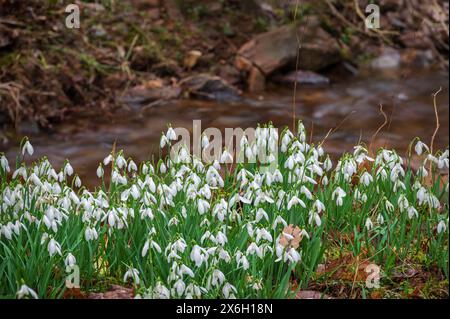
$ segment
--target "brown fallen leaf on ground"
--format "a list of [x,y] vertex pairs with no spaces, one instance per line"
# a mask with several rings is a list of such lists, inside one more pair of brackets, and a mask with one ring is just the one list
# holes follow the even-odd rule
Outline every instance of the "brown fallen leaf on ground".
[[296,294],[295,299],[334,299],[334,298],[322,293],[317,291],[306,290],[304,291],[300,291]]
[[102,293],[90,293],[87,298],[88,299],[133,299],[134,297],[134,292],[132,288],[128,288],[117,285],[111,285],[111,289],[109,291]]
[[301,229],[297,226],[289,225],[284,228],[280,239],[280,243],[283,247],[288,248],[292,248],[297,249],[302,239]]

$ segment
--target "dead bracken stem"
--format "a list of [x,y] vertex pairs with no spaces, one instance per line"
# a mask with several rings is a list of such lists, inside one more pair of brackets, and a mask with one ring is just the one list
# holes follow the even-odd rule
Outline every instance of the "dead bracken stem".
[[371,142],[369,146],[369,151],[373,150],[372,149],[373,144],[376,137],[379,133],[388,123],[388,118],[386,114],[383,109],[383,105],[381,103],[380,106],[380,111],[383,116],[385,120],[383,124],[379,127],[372,137]]
[[[299,65],[299,55],[301,47],[301,42],[297,34],[296,39],[297,37],[297,41],[298,49],[297,47],[296,67],[296,74],[294,84],[294,89],[292,106],[293,126],[293,132],[295,135],[296,131],[296,103],[297,81],[297,73]],[[297,0],[294,15],[294,23],[295,25],[298,10],[300,2],[300,0]]]
[[439,115],[438,112],[436,98],[438,94],[442,91],[442,87],[440,87],[438,91],[436,91],[433,95],[433,103],[436,120],[436,127],[431,139],[430,148],[430,153],[433,154],[433,150],[435,138],[440,127]]

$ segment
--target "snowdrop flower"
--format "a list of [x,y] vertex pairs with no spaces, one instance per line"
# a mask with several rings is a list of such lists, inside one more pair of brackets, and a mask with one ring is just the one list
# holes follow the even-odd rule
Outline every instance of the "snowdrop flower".
[[256,217],[255,221],[258,222],[263,218],[265,218],[268,222],[269,220],[268,214],[265,211],[264,209],[260,208],[259,208],[256,213]]
[[52,238],[52,240],[51,238],[47,247],[48,251],[50,255],[50,257],[54,256],[55,254],[62,255],[61,250],[60,244],[57,242]]
[[96,240],[98,239],[98,235],[96,229],[94,228],[87,227],[85,231],[85,237],[86,241]]
[[369,231],[373,228],[373,224],[370,218],[367,218],[365,224],[366,229]]
[[18,299],[22,299],[27,296],[30,296],[35,299],[38,299],[38,295],[37,294],[34,290],[27,286],[28,285],[23,284],[19,290],[16,294]]
[[326,171],[330,171],[332,168],[332,162],[330,158],[329,157],[328,155],[323,164],[324,168]]
[[123,282],[127,282],[130,277],[133,281],[135,285],[139,285],[140,283],[139,275],[139,271],[137,269],[133,268],[129,268],[127,272],[125,274],[123,278]]
[[438,234],[440,234],[446,232],[447,228],[445,223],[442,219],[438,224],[437,229]]
[[178,279],[176,283],[175,283],[173,287],[175,290],[179,298],[180,297],[183,295],[183,294],[186,288],[186,285],[182,279],[180,279],[182,278]]
[[103,163],[106,167],[107,166],[112,162],[113,158],[113,157],[111,154],[109,155],[108,156],[104,158]]
[[175,131],[172,127],[169,127],[166,134],[166,138],[169,140],[173,141],[177,140],[177,135]]
[[180,276],[187,275],[191,277],[192,278],[196,277],[195,276],[193,271],[188,267],[186,265],[182,264],[179,269],[179,274]]
[[237,252],[239,253],[236,256],[236,260],[238,268],[239,267],[243,266],[241,267],[245,270],[248,270],[250,266],[248,260],[244,254],[243,256],[241,252]]
[[160,170],[161,174],[165,174],[167,170],[167,168],[165,164],[164,163],[163,161],[160,166]]
[[262,228],[263,229],[257,229],[256,232],[256,241],[258,244],[260,240],[263,239],[269,242],[272,242],[272,236],[266,229]]
[[367,172],[363,172],[365,173],[361,176],[360,180],[360,184],[361,183],[366,186],[369,186],[373,181],[373,177]]
[[274,231],[277,227],[279,223],[280,225],[280,223],[285,227],[287,227],[287,223],[280,215],[278,216],[277,216],[273,223],[272,228]]
[[380,214],[382,213],[378,214],[377,219],[377,223],[381,225],[384,224],[384,218],[382,214]]
[[225,299],[234,299],[235,297],[235,295],[234,294],[238,293],[237,292],[236,288],[232,285],[228,283],[226,283],[223,288],[222,291],[223,295]]
[[77,188],[80,188],[82,183],[81,184],[81,179],[78,177],[80,176],[76,176],[74,183]]
[[293,196],[290,201],[289,201],[287,205],[287,209],[289,210],[294,206],[298,204],[304,208],[306,208],[306,204],[300,199],[296,196]]
[[22,154],[24,157],[25,153],[25,152],[29,154],[31,156],[33,155],[34,151],[33,147],[29,141],[27,139],[22,148]]
[[220,158],[220,163],[233,163],[233,157],[231,153],[230,153],[225,149],[222,154]]
[[319,227],[321,226],[321,219],[318,213],[314,211],[310,211],[309,214],[309,216],[308,223],[311,224],[313,220],[314,220],[318,228]]
[[170,295],[170,290],[164,286],[161,282],[158,282],[155,288],[154,288],[152,297],[155,299],[169,299],[171,294]]
[[0,164],[3,170],[4,171],[9,173],[10,171],[10,169],[8,161],[4,155],[3,154],[0,158]]
[[64,168],[64,174],[68,176],[71,176],[73,173],[74,172],[72,167],[69,162],[67,162]]
[[76,258],[70,253],[66,256],[65,263],[66,267],[72,267],[76,265]]
[[423,150],[424,148],[428,153],[429,151],[429,150],[428,146],[419,140],[416,144],[415,146],[415,150],[416,154],[420,156],[421,154],[422,156]]
[[226,279],[225,276],[220,270],[216,269],[215,269],[208,280],[208,282],[207,289],[209,285],[210,286],[215,287],[220,287]]
[[256,254],[261,259],[263,259],[264,256],[262,246],[259,246],[254,242],[248,246],[246,253],[246,255],[251,255],[249,256]]
[[[399,197],[398,202],[399,207],[402,212],[406,210],[409,206],[409,203],[405,195],[401,194]],[[394,211],[394,206],[387,200],[386,199],[385,206],[387,211],[392,212]]]
[[345,191],[342,188],[338,187],[337,187],[335,191],[332,194],[332,200],[335,200],[336,198],[336,205],[338,206],[342,206],[343,204],[343,199],[346,195]]
[[135,171],[137,171],[137,169],[138,171],[137,166],[133,160],[130,160],[129,164],[128,165],[128,172]]
[[409,219],[412,219],[414,217],[418,217],[418,213],[416,209],[412,206],[409,206],[407,209]]
[[190,259],[194,262],[197,267],[199,267],[204,263],[202,262],[207,262],[207,259],[206,252],[204,249],[197,245],[195,245],[192,250],[190,255]]
[[326,209],[324,204],[319,200],[317,199],[314,203],[313,207],[316,208],[317,212],[320,213]]

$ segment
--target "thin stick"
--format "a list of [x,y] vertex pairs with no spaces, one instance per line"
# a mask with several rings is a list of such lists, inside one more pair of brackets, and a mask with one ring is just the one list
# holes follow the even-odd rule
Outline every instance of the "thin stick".
[[[293,128],[293,132],[295,136],[296,133],[296,103],[297,83],[297,75],[299,64],[301,44],[300,40],[296,32],[297,43],[298,47],[297,47],[296,68],[296,74],[294,84],[294,90],[292,106]],[[301,0],[297,0],[294,15],[294,25],[295,25],[298,9]]]
[[438,94],[442,91],[442,87],[440,87],[438,91],[436,91],[433,95],[433,104],[435,113],[436,121],[436,127],[431,139],[430,148],[430,153],[433,154],[433,150],[435,138],[440,127],[439,115],[438,112],[436,98]]
[[369,146],[369,151],[371,151],[373,143],[375,138],[378,134],[388,123],[388,119],[386,114],[383,109],[383,105],[381,103],[380,105],[380,111],[383,116],[385,120],[383,124],[379,127],[372,137],[371,142]]

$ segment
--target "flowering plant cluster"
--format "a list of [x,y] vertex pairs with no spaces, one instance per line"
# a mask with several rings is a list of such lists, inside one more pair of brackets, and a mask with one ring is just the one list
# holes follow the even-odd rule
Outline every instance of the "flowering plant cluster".
[[[27,138],[22,143],[22,156],[17,159],[15,169],[11,169],[5,156],[0,153],[0,296],[24,298],[61,298],[66,290],[67,267],[78,266],[82,291],[93,291],[109,283],[123,282],[134,287],[137,298],[288,298],[308,286],[332,241],[337,242],[356,256],[364,255],[382,268],[387,276],[398,262],[410,259],[419,252],[426,256],[426,266],[437,266],[448,279],[448,181],[443,180],[438,171],[449,167],[448,150],[433,155],[425,144],[415,139],[410,147],[424,160],[418,170],[412,171],[409,158],[405,160],[393,150],[381,149],[372,156],[364,145],[355,146],[353,154],[345,153],[335,165],[321,146],[307,143],[305,130],[300,121],[297,135],[286,129],[279,135],[268,127],[258,127],[255,142],[241,141],[242,151],[251,156],[261,147],[270,153],[271,144],[278,143],[275,169],[266,170],[258,163],[229,165],[234,155],[227,151],[211,164],[203,163],[181,148],[175,160],[168,158],[138,165],[121,152],[109,154],[95,171],[102,185],[92,192],[84,187],[68,161],[57,172],[45,157],[29,168],[23,158],[34,150]],[[176,138],[171,127],[162,137],[161,146],[169,148]],[[203,148],[209,144],[207,138],[202,139]],[[349,235],[333,238],[333,234]]]

